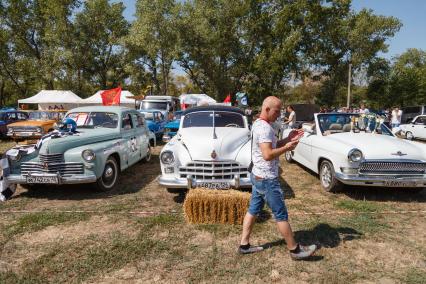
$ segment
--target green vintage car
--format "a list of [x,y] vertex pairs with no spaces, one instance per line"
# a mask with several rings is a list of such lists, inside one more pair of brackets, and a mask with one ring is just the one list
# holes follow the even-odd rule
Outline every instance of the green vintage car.
[[143,117],[138,111],[123,107],[92,106],[72,109],[66,115],[64,121],[70,121],[76,124],[76,131],[71,131],[63,128],[45,136],[35,145],[14,147],[6,152],[7,158],[2,159],[3,175],[3,187],[16,184],[25,185],[29,187],[42,184],[70,184],[93,183],[98,190],[105,191],[113,189],[117,184],[120,172],[143,159],[148,161],[151,157],[151,151],[150,140],[152,136]]

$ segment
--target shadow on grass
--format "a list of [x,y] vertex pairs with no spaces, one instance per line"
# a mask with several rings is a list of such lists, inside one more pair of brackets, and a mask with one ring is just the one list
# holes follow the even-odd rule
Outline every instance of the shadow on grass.
[[347,186],[346,185],[341,193],[355,200],[380,201],[387,202],[385,201],[406,202],[415,202],[426,203],[426,189],[421,190],[408,188],[395,188],[373,187]]
[[20,195],[15,195],[14,198],[24,197],[35,198],[39,198],[53,200],[75,200],[98,199],[108,198],[114,196],[135,193],[144,190],[145,186],[155,180],[160,173],[160,168],[158,155],[152,155],[150,162],[144,162],[140,161],[124,171],[120,173],[118,183],[115,189],[107,192],[100,192],[95,189],[93,185],[89,184],[75,185],[69,185],[51,186],[45,185],[37,186],[21,193]]
[[[335,227],[328,225],[330,224],[322,223],[316,226],[310,230],[303,230],[295,232],[294,234],[296,241],[302,245],[307,245],[316,244],[319,249],[323,247],[328,248],[334,248],[338,246],[343,242],[349,241],[360,238],[362,234],[356,230],[352,228],[348,227]],[[285,245],[285,240],[277,240],[279,241],[270,242],[261,246],[265,249],[269,249],[275,246],[280,246]],[[314,256],[305,260],[312,261],[318,261],[324,258],[321,256]]]
[[281,167],[279,167],[279,179],[281,186],[282,189],[284,193],[285,199],[290,199],[295,198],[295,194],[292,188],[282,177],[282,175],[283,171]]

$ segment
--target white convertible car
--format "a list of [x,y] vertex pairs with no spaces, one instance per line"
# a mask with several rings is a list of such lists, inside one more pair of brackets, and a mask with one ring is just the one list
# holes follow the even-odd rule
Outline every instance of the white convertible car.
[[411,123],[400,125],[400,128],[402,136],[409,140],[418,139],[426,139],[426,115],[419,115],[414,118]]
[[251,184],[248,169],[251,159],[250,153],[251,147],[251,136],[246,117],[240,109],[226,106],[204,106],[187,109],[182,115],[178,132],[163,148],[160,154],[160,158],[162,174],[159,178],[159,183],[168,188],[184,188],[203,187],[220,189],[235,188],[250,188]]
[[315,114],[315,123],[302,125],[305,133],[295,150],[285,154],[286,161],[296,161],[319,175],[321,185],[326,191],[335,192],[342,188],[343,184],[363,186],[400,187],[412,188],[414,192],[421,190],[426,184],[426,145],[397,138],[392,133],[385,125],[380,123],[378,119],[362,118],[357,114],[326,113],[328,114]]

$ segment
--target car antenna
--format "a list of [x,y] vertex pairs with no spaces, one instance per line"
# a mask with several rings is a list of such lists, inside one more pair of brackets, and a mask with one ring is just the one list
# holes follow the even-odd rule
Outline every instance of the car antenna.
[[213,110],[213,139],[217,139],[217,137],[215,127],[215,113]]

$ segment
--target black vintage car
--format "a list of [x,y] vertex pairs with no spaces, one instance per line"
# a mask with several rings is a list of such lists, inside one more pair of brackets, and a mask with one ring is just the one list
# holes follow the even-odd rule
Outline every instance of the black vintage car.
[[12,110],[0,110],[0,138],[8,137],[7,136],[7,125],[15,122],[27,120],[29,115],[25,112],[14,110],[10,109]]

